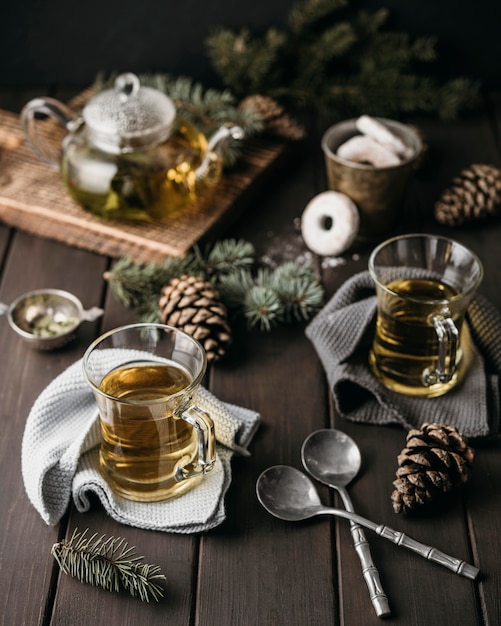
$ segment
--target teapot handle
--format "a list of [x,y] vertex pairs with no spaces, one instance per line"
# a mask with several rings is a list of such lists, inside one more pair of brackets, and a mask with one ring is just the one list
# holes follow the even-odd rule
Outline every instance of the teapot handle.
[[60,161],[60,151],[51,150],[47,145],[47,139],[40,138],[37,127],[37,116],[42,115],[52,117],[62,126],[68,130],[72,130],[75,123],[74,115],[70,109],[57,100],[48,97],[46,98],[36,98],[28,102],[21,111],[20,118],[20,124],[27,140],[36,154],[43,160],[51,166],[59,169]]

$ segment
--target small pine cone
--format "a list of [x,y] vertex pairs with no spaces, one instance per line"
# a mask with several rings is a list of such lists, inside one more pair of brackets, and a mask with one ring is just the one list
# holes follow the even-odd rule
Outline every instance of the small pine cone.
[[413,429],[407,434],[406,445],[398,457],[398,468],[396,474],[396,479],[393,483],[394,489],[391,498],[395,513],[407,513],[431,502],[441,495],[446,494],[469,478],[474,457],[474,451],[467,445],[467,441],[455,427],[446,424],[424,423],[421,430]]
[[497,215],[501,208],[501,169],[490,165],[482,164],[474,164],[467,168],[463,169],[458,176],[454,178],[450,187],[443,192],[441,197],[435,205],[434,211],[436,220],[440,223],[448,226],[457,227],[469,222]]
[[261,118],[266,130],[271,133],[282,138],[292,140],[297,140],[302,139],[305,135],[305,128],[302,126],[286,113],[284,109],[280,104],[270,97],[258,95],[251,95],[244,99],[239,106],[242,110],[250,109]]
[[172,279],[167,286],[163,287],[159,301],[159,317],[163,323],[179,328],[200,342],[206,352],[208,361],[217,361],[224,356],[226,348],[231,342],[231,330],[228,324],[226,307],[221,303],[219,294],[210,283],[198,277],[184,275],[179,278]]

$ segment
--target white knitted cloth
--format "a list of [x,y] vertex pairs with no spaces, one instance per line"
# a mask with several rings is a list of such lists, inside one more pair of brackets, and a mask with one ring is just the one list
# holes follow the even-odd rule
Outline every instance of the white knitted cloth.
[[260,422],[260,416],[256,412],[220,401],[204,388],[199,389],[197,404],[211,415],[215,425],[217,445],[217,458],[215,466],[196,487],[183,495],[168,501],[152,503],[133,502],[113,493],[98,469],[98,447],[100,436],[97,408],[94,397],[83,375],[82,364],[80,359],[52,381],[36,400],[27,419],[22,445],[22,472],[25,489],[29,499],[47,524],[54,525],[60,520],[67,508],[72,495],[77,511],[84,512],[90,509],[89,493],[95,493],[110,516],[121,523],[141,528],[181,533],[192,533],[205,531],[218,525],[225,519],[224,497],[231,481],[231,458],[234,451],[248,456],[247,448]]

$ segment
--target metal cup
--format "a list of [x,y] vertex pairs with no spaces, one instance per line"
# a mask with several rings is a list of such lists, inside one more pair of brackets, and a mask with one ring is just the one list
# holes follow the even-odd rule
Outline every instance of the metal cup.
[[360,224],[357,240],[361,242],[366,241],[375,241],[388,234],[397,224],[407,190],[418,158],[422,150],[422,142],[417,133],[410,127],[392,120],[376,118],[412,149],[412,156],[403,160],[397,165],[386,167],[376,167],[366,164],[348,161],[337,156],[336,152],[339,146],[358,133],[355,119],[343,121],[329,128],[322,137],[321,145],[324,153],[329,189],[345,194],[357,205],[360,215]]

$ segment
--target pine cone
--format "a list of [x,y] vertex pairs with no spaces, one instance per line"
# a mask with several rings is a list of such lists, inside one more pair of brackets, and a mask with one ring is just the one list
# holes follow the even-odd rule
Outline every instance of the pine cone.
[[304,137],[305,133],[304,128],[288,115],[280,104],[270,97],[258,95],[251,95],[244,99],[239,106],[242,110],[250,109],[260,117],[267,131],[273,134],[286,139],[298,140]]
[[179,328],[200,342],[206,352],[208,361],[216,361],[224,356],[226,347],[231,343],[231,331],[227,321],[227,314],[226,307],[221,303],[218,291],[211,284],[198,277],[184,275],[179,278],[172,279],[167,286],[163,287],[159,301],[159,317],[163,323]]
[[480,164],[474,164],[467,168],[463,169],[458,176],[453,179],[451,187],[445,190],[435,205],[435,219],[442,224],[450,226],[460,226],[465,223],[499,214],[501,207],[501,169],[490,165]]
[[439,496],[448,493],[455,487],[468,480],[474,456],[473,450],[467,445],[467,441],[458,431],[455,427],[446,424],[424,423],[421,430],[413,429],[407,434],[406,445],[398,457],[399,468],[396,473],[396,479],[393,483],[395,488],[391,497],[395,513],[407,513],[429,503]]

